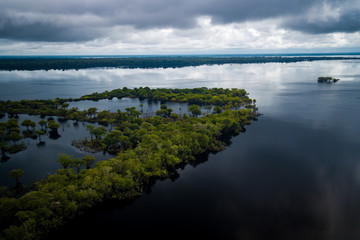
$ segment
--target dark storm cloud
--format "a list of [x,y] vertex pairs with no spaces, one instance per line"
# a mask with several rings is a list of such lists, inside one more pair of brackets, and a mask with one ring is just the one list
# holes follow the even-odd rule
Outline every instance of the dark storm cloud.
[[[356,0],[267,0],[170,0],[84,0],[80,1],[70,0],[55,1],[45,0],[34,0],[30,1],[16,0],[0,0],[0,38],[27,41],[86,41],[111,35],[115,26],[130,26],[140,29],[147,29],[168,27],[186,29],[196,26],[196,19],[201,16],[209,16],[215,24],[236,23],[274,18],[278,19],[281,26],[291,29],[313,34],[335,32],[354,32],[359,30],[360,22],[359,5]],[[336,9],[337,18],[328,17],[318,20],[311,15],[318,9],[318,14],[322,14],[325,5],[330,9]]]
[[339,16],[339,19],[330,19],[326,21],[319,20],[313,22],[309,22],[308,19],[302,17],[294,18],[290,19],[283,24],[284,27],[286,27],[303,32],[313,34],[331,33],[336,32],[343,32],[350,33],[355,32],[360,30],[360,12],[358,11],[350,12],[345,15]]
[[226,23],[237,22],[252,20],[259,20],[263,19],[289,15],[295,15],[303,12],[313,5],[316,0],[248,0],[240,0],[242,1],[226,0],[220,1],[212,0],[208,6],[204,6],[204,14],[208,14],[214,17],[217,21]]
[[0,32],[0,38],[7,39],[23,40],[36,41],[50,41],[48,42],[57,41],[67,42],[70,41],[84,41],[93,39],[97,37],[101,31],[93,29],[89,26],[68,26],[64,25],[51,21],[41,21],[33,19],[17,19],[9,17],[4,14],[0,17],[1,19]]

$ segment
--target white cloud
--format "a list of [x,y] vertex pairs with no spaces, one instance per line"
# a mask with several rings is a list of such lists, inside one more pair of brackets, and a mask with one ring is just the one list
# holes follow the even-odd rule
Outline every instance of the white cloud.
[[[4,40],[0,43],[0,54],[5,55],[66,54],[64,55],[85,54],[101,54],[105,55],[138,54],[165,54],[200,53],[250,53],[256,51],[260,52],[295,51],[291,49],[307,49],[334,48],[357,47],[360,42],[360,33],[329,33],[313,35],[281,27],[281,19],[268,19],[264,20],[239,23],[217,24],[212,21],[211,17],[205,16],[197,18],[197,26],[188,29],[166,28],[138,29],[132,26],[119,26],[109,27],[107,36],[88,41],[80,42],[65,42],[61,43],[53,42],[27,42]],[[86,21],[86,14],[82,17]],[[96,19],[92,21],[102,21]]]

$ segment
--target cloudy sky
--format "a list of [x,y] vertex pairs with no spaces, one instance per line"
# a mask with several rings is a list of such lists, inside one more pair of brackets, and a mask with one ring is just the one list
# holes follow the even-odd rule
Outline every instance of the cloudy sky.
[[53,54],[57,55],[70,54],[156,54],[231,53],[235,54],[299,52],[329,52],[360,51],[360,0],[354,0],[56,0],[0,0],[0,55],[28,55]]

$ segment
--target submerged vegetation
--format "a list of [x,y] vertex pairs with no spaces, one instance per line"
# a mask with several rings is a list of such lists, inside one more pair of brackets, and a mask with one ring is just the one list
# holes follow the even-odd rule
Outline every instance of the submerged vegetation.
[[[142,195],[146,186],[155,179],[168,177],[176,173],[176,169],[188,163],[197,162],[197,156],[207,153],[220,151],[226,146],[228,139],[244,130],[244,125],[250,124],[258,116],[255,100],[250,99],[246,91],[239,89],[209,89],[205,88],[187,89],[153,89],[145,88],[131,89],[123,88],[108,92],[91,94],[77,99],[34,100],[23,100],[19,102],[0,102],[0,112],[14,115],[22,113],[54,116],[86,122],[90,138],[76,143],[80,147],[117,153],[117,157],[97,162],[93,168],[94,156],[85,156],[81,160],[65,154],[59,154],[58,162],[62,165],[62,169],[35,184],[31,191],[18,198],[7,191],[2,191],[0,202],[0,215],[1,239],[42,239],[50,232],[90,208],[104,201],[132,199]],[[107,111],[97,112],[97,109],[91,108],[86,111],[79,111],[75,109],[67,109],[67,101],[110,99],[114,97],[136,97],[142,99],[158,100],[164,102],[181,102],[190,104],[189,109],[192,115],[173,113],[172,109],[163,104],[154,117],[144,116],[135,107],[127,108],[125,112],[111,112]],[[59,126],[56,122],[39,121],[42,130],[34,130],[40,137],[46,127],[55,132]],[[12,131],[8,124],[5,125],[3,142],[10,140],[7,136]],[[15,178],[18,186],[19,177],[26,173],[16,170],[11,173],[11,177]],[[212,114],[203,115],[200,108],[197,104],[207,107],[208,111],[213,109]],[[35,129],[33,123],[24,121],[22,126],[29,127],[29,131]],[[110,130],[102,126],[97,127],[91,124],[95,122],[110,126]],[[14,120],[10,119],[14,124],[13,128],[17,128]],[[18,139],[14,137],[15,144]]]
[[[47,116],[58,116],[64,119],[93,122],[100,122],[103,120],[107,121],[109,118],[113,118],[115,113],[111,113],[108,111],[97,112],[97,108],[90,108],[86,111],[79,111],[76,108],[66,109],[70,105],[66,102],[86,100],[92,100],[111,99],[115,97],[119,99],[126,97],[133,98],[145,99],[164,102],[176,102],[201,105],[209,105],[220,106],[225,108],[232,107],[238,107],[252,104],[252,100],[248,98],[246,91],[241,89],[227,89],[217,88],[209,89],[205,88],[183,89],[151,89],[147,87],[143,87],[131,89],[125,88],[119,89],[86,95],[76,99],[68,98],[70,99],[40,100],[3,101],[0,101],[0,113],[7,113],[11,117],[16,117],[17,114],[25,114]],[[127,112],[140,115],[140,114],[134,107],[128,109]]]

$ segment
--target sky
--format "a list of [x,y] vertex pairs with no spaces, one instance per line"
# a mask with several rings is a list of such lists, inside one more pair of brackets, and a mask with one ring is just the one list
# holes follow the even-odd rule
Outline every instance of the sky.
[[232,54],[342,52],[360,52],[360,0],[354,0],[56,0],[0,0],[0,55],[126,55],[181,54]]

